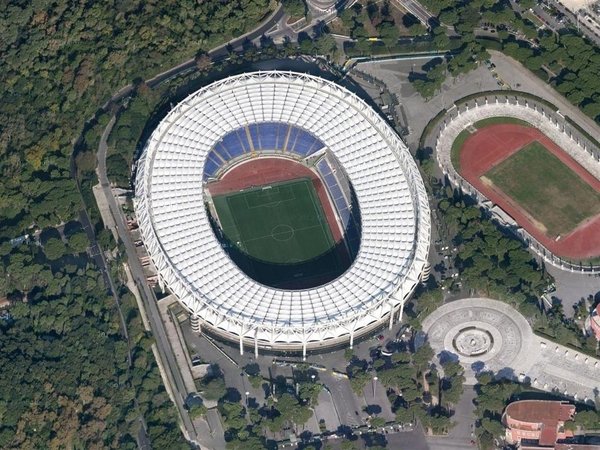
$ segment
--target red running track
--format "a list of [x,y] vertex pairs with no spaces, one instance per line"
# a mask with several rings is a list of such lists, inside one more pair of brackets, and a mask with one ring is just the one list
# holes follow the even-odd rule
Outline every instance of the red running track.
[[207,185],[209,191],[212,196],[220,195],[256,186],[261,186],[301,178],[310,178],[315,188],[334,239],[336,243],[342,240],[342,232],[325,187],[317,174],[305,166],[289,159],[272,157],[257,157],[245,161],[227,171],[220,179]]
[[506,159],[528,144],[537,140],[596,190],[600,192],[600,181],[592,175],[538,129],[514,124],[498,124],[485,127],[468,137],[463,146],[460,155],[460,174],[492,202],[498,205],[514,218],[516,222],[526,230],[554,254],[558,256],[578,260],[600,256],[600,215],[594,216],[557,241],[547,235],[536,226],[526,212],[510,197],[498,190],[484,184],[480,178],[493,167]]

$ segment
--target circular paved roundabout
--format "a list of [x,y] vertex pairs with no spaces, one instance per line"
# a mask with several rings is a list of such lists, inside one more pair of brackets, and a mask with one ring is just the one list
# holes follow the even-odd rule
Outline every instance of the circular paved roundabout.
[[467,383],[475,382],[475,375],[482,371],[504,372],[513,371],[517,376],[536,343],[531,329],[525,318],[510,306],[499,301],[483,298],[470,298],[451,302],[440,307],[423,321],[423,330],[436,354],[441,358],[457,358],[465,369]]

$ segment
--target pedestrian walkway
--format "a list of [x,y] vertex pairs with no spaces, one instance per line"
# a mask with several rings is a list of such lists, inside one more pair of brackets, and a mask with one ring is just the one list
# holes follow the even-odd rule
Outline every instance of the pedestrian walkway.
[[512,307],[502,302],[485,298],[470,298],[450,302],[437,309],[423,321],[423,328],[438,358],[457,358],[465,369],[466,384],[476,384],[476,374],[483,371],[492,371],[498,376],[531,383],[537,389],[555,393],[586,403],[593,404],[600,388],[600,360],[555,343],[535,335],[526,319]]

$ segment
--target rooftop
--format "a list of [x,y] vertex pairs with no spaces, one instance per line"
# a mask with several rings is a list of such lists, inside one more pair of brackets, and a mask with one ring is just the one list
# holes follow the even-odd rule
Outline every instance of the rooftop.
[[571,419],[575,411],[575,406],[566,402],[557,401],[535,400],[524,400],[514,402],[508,405],[506,409],[506,414],[512,419],[524,422],[535,423],[545,423],[549,421],[566,421]]

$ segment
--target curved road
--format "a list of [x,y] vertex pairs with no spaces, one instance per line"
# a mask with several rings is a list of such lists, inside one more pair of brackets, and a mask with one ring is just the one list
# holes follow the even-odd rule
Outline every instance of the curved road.
[[[276,25],[286,14],[281,4],[279,4],[275,11],[261,24],[256,28],[243,35],[212,49],[208,53],[213,60],[228,55],[228,47],[237,48],[247,41],[251,41],[261,36]],[[147,85],[152,88],[168,78],[179,74],[194,67],[196,63],[194,57],[184,62],[160,73],[149,79],[145,80]],[[118,101],[131,94],[134,88],[133,84],[129,84],[118,91],[102,106],[101,110],[107,110],[110,104]]]

